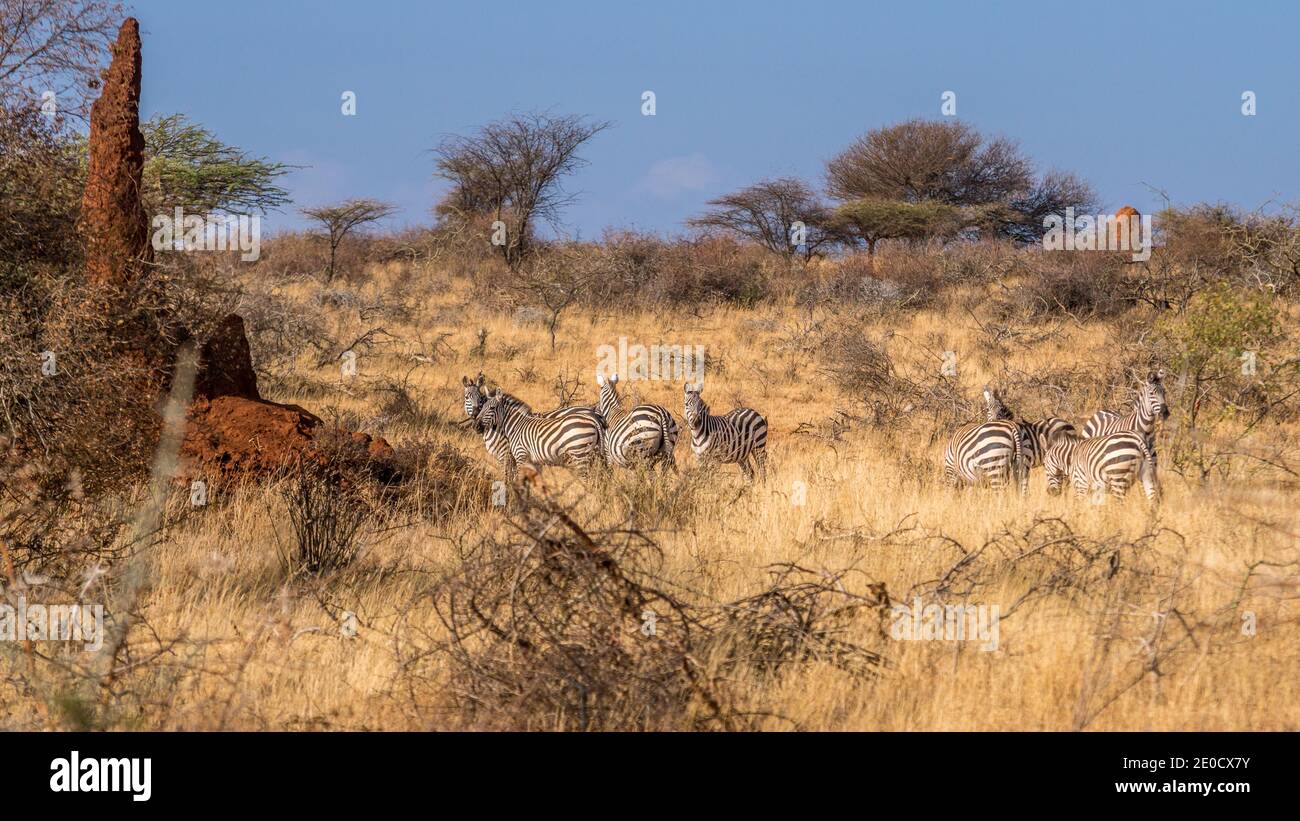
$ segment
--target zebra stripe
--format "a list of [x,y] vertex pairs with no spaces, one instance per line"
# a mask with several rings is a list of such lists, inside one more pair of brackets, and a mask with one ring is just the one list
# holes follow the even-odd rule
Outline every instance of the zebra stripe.
[[986,484],[998,490],[1010,484],[1012,477],[1016,477],[1023,493],[1028,478],[1024,466],[1023,439],[1018,424],[1009,421],[970,422],[953,433],[944,451],[943,464],[946,481],[952,487]]
[[998,390],[985,388],[984,394],[987,408],[987,421],[1013,421],[1018,425],[1021,435],[1021,443],[1026,470],[1042,465],[1045,455],[1052,440],[1059,435],[1066,433],[1075,433],[1075,426],[1067,420],[1057,417],[1048,417],[1040,421],[1015,420],[1015,415],[1004,403]]
[[1132,431],[1143,435],[1150,450],[1154,453],[1156,420],[1167,418],[1169,413],[1163,379],[1166,373],[1162,370],[1150,373],[1140,390],[1132,411],[1127,416],[1111,410],[1099,410],[1084,425],[1082,438],[1090,438],[1123,431]]
[[1045,460],[1045,470],[1049,495],[1059,494],[1067,477],[1079,496],[1086,495],[1091,489],[1104,489],[1117,498],[1123,498],[1136,479],[1141,480],[1146,497],[1154,503],[1160,497],[1154,452],[1148,447],[1146,436],[1136,431],[1123,431],[1089,438],[1072,435],[1059,436],[1048,451]]
[[627,467],[639,461],[663,462],[675,470],[674,452],[679,433],[677,423],[666,409],[657,405],[643,404],[624,410],[617,392],[617,373],[606,378],[598,375],[599,393],[597,411],[606,423],[605,444],[606,459],[612,464]]
[[[483,437],[485,449],[509,475],[514,476],[515,460],[509,441],[494,427],[485,426],[482,422],[481,413],[489,398],[485,385],[484,375],[480,372],[473,382],[463,375],[462,382],[464,389],[464,408],[466,416]],[[540,415],[545,418],[560,419],[572,416],[580,416],[594,421],[601,426],[603,422],[590,407],[571,406],[556,409]],[[520,408],[526,413],[532,413],[531,407],[517,397],[498,389],[506,406],[510,408]]]
[[688,383],[684,387],[684,417],[692,433],[692,449],[702,464],[711,465],[737,463],[748,481],[753,481],[755,464],[765,480],[767,471],[766,460],[767,422],[761,414],[749,408],[737,408],[722,416],[710,416],[708,405],[702,398],[702,384],[694,386]]
[[492,430],[507,441],[511,460],[505,464],[506,476],[513,478],[516,466],[522,462],[537,465],[563,465],[585,470],[603,457],[603,439],[604,429],[599,417],[592,411],[574,412],[559,418],[533,414],[523,402],[507,400],[503,391],[499,387],[488,399],[477,417],[486,440]]

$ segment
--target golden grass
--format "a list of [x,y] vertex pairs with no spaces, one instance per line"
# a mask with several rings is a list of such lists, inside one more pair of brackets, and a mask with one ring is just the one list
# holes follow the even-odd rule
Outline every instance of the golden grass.
[[[359,352],[357,378],[345,381],[334,366],[319,369],[305,351],[291,377],[319,388],[321,400],[287,395],[269,397],[357,414],[397,445],[432,433],[449,439],[495,474],[478,438],[449,424],[462,416],[460,378],[481,371],[539,408],[553,407],[556,375],[582,379],[581,401],[594,402],[596,349],[624,337],[641,344],[703,344],[717,369],[709,372],[706,395],[716,413],[742,402],[763,412],[770,424],[771,473],[766,483],[746,488],[734,466],[726,467],[713,487],[701,488],[687,442],[678,445],[679,477],[655,477],[659,505],[684,513],[681,523],[645,521],[666,553],[661,575],[703,600],[733,600],[761,588],[770,564],[791,561],[810,568],[856,567],[868,579],[884,581],[896,602],[945,575],[963,555],[1004,534],[1024,534],[1040,518],[1060,517],[1079,538],[1123,543],[1118,560],[1127,572],[1032,597],[1001,621],[999,650],[984,653],[974,642],[880,640],[865,623],[858,638],[884,653],[888,667],[873,681],[854,677],[826,664],[805,665],[775,679],[756,676],[733,684],[773,716],[762,725],[771,729],[989,730],[1300,729],[1300,642],[1295,641],[1298,587],[1296,489],[1275,478],[1195,483],[1162,472],[1164,501],[1153,515],[1135,492],[1123,505],[1048,498],[1036,471],[1027,497],[943,489],[938,465],[944,437],[925,430],[877,430],[858,422],[835,441],[794,433],[852,406],[807,357],[781,344],[808,313],[793,306],[624,315],[567,312],[552,353],[544,327],[474,306],[463,282],[452,288],[416,299],[408,322],[376,321],[403,342]],[[500,510],[396,527],[375,536],[357,567],[323,583],[288,582],[276,554],[292,537],[274,488],[252,488],[215,499],[203,510],[172,509],[179,519],[153,557],[144,615],[152,632],[177,643],[131,681],[137,706],[106,713],[114,727],[287,729],[314,728],[428,729],[450,726],[448,694],[437,688],[442,660],[411,658],[412,636],[441,629],[421,593],[460,563],[456,544],[500,527]],[[873,338],[894,331],[885,349],[913,370],[939,366],[938,351],[982,351],[979,326],[961,311],[924,310],[865,327]],[[1042,343],[1009,347],[1005,358],[975,352],[958,363],[968,393],[1012,367],[1023,371],[1106,359],[1106,325],[1067,326]],[[583,484],[562,469],[549,469],[545,481],[592,522],[622,522],[637,495],[634,478],[624,473]],[[988,550],[969,602],[1008,608],[1044,581],[1044,565]],[[378,419],[384,379],[404,383],[433,422],[424,430],[400,419]],[[628,384],[645,400],[681,413],[681,382]],[[388,289],[398,273],[392,266],[358,289],[362,302],[402,300]],[[365,329],[354,311],[327,309],[342,340]],[[412,360],[418,344],[449,332],[435,362]],[[1028,417],[1051,409],[1049,397],[1022,396],[1013,403]],[[317,285],[297,282],[279,293],[306,301]],[[355,638],[340,635],[345,611],[358,619]],[[67,726],[71,721],[56,709],[37,725]],[[486,356],[472,356],[480,327],[488,330]],[[24,723],[20,699],[9,706],[10,723]],[[1255,636],[1241,631],[1245,612],[1257,619]],[[143,654],[154,640],[137,630],[134,638]],[[1098,395],[1069,397],[1080,405],[1107,399]],[[796,505],[798,482],[806,488],[806,503]],[[1139,547],[1128,543],[1167,530]]]

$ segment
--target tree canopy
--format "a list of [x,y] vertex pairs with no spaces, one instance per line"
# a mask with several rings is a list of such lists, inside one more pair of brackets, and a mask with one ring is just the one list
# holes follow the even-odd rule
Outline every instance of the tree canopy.
[[470,136],[449,136],[436,149],[435,175],[452,182],[452,189],[435,210],[441,217],[465,220],[485,216],[505,224],[504,240],[495,243],[510,267],[515,268],[531,247],[538,219],[556,225],[561,209],[574,198],[562,188],[562,179],[585,165],[577,152],[592,137],[611,126],[611,122],[593,121],[574,115],[558,116],[539,112],[514,114],[486,125]]

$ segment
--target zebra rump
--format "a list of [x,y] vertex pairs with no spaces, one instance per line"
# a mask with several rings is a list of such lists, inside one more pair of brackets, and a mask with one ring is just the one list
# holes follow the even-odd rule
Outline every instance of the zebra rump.
[[679,433],[677,423],[666,409],[659,405],[641,404],[623,411],[616,387],[618,380],[617,373],[608,377],[598,376],[599,392],[598,412],[606,423],[605,440],[606,459],[612,464],[627,467],[638,461],[666,462],[670,467],[675,467],[674,453]]
[[1069,435],[1057,437],[1044,459],[1048,493],[1054,495],[1059,494],[1067,478],[1078,496],[1084,496],[1091,490],[1101,489],[1121,499],[1136,480],[1141,480],[1146,498],[1154,502],[1160,497],[1154,453],[1148,446],[1146,436],[1133,430],[1085,438]]

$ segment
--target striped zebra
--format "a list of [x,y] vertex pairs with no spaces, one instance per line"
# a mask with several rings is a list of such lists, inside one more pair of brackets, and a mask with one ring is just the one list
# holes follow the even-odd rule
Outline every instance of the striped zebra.
[[[507,475],[513,478],[517,462],[508,439],[496,426],[485,426],[482,413],[490,398],[486,388],[484,375],[480,372],[474,381],[462,376],[464,392],[464,407],[466,416],[482,436],[486,451],[500,464]],[[539,416],[549,419],[564,419],[570,417],[580,417],[602,429],[600,435],[603,443],[603,419],[590,408],[582,406],[573,406],[553,410]],[[497,388],[506,412],[518,409],[525,414],[532,414],[531,407],[520,399]]]
[[1142,434],[1153,456],[1155,452],[1155,428],[1157,420],[1168,418],[1169,412],[1164,384],[1165,370],[1159,370],[1149,374],[1139,391],[1132,411],[1126,415],[1110,410],[1099,410],[1084,424],[1083,437],[1090,438],[1122,431],[1132,431]]
[[1020,429],[1025,470],[1042,465],[1046,451],[1055,437],[1064,433],[1075,433],[1075,426],[1067,420],[1057,417],[1048,417],[1039,421],[1015,420],[1015,414],[1004,404],[999,391],[985,387],[984,394],[987,410],[987,421],[1014,421]]
[[1020,427],[1014,421],[996,420],[965,424],[956,430],[946,445],[943,458],[943,468],[947,484],[954,489],[967,485],[987,484],[997,490],[1009,485],[1014,477],[1023,493],[1027,485],[1027,469],[1025,465],[1024,442]]
[[617,391],[618,374],[611,374],[608,378],[598,374],[599,396],[596,409],[606,424],[605,445],[607,461],[611,464],[627,467],[639,461],[648,461],[652,464],[663,463],[675,471],[674,452],[679,433],[678,425],[667,409],[657,405],[643,404],[627,409],[622,408],[622,400]]
[[1105,490],[1117,498],[1123,498],[1136,479],[1141,480],[1146,497],[1153,502],[1158,501],[1160,492],[1157,478],[1155,457],[1148,445],[1146,436],[1136,431],[1121,431],[1088,438],[1067,434],[1056,438],[1046,454],[1044,463],[1049,495],[1059,495],[1067,478],[1079,496],[1084,496],[1091,490]]
[[748,481],[753,482],[755,475],[755,464],[766,480],[767,466],[766,444],[769,426],[763,416],[750,408],[737,408],[722,416],[710,415],[708,406],[701,396],[703,385],[686,383],[684,387],[684,417],[691,431],[692,449],[703,466],[734,463],[738,465]]

